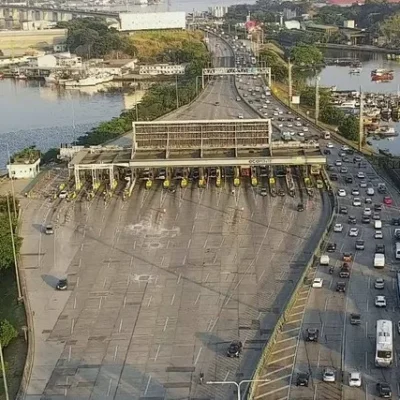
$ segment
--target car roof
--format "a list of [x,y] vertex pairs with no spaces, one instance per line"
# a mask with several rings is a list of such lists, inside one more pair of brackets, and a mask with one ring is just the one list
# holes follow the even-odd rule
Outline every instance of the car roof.
[[353,379],[358,379],[358,381],[361,377],[361,373],[359,372],[351,372],[350,374],[350,378]]
[[324,370],[325,373],[333,373],[335,372],[333,368],[329,367],[326,367]]
[[385,296],[379,295],[377,297],[376,295],[376,300],[385,300]]

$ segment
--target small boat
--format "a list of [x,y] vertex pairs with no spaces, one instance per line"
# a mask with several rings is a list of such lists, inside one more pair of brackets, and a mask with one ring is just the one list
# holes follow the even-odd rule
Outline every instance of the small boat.
[[357,67],[359,68],[351,68],[349,72],[351,74],[360,74],[361,70],[361,68]]
[[0,72],[0,80],[4,79],[4,74]]
[[379,151],[378,149],[379,153],[385,156],[391,157],[392,155],[389,150],[390,149],[379,149]]
[[396,133],[394,127],[386,126],[381,126],[381,127],[377,129],[376,133],[382,136],[387,137],[393,137],[398,136],[398,133]]
[[383,69],[375,69],[371,71],[371,76],[375,76],[390,75],[390,74],[393,75],[394,71],[389,69],[385,69],[381,68]]
[[377,82],[388,82],[394,79],[393,73],[384,73],[386,74],[381,74],[373,75],[371,76],[371,80]]
[[26,80],[27,78],[27,76],[23,73],[18,73],[14,75],[14,78],[20,80]]

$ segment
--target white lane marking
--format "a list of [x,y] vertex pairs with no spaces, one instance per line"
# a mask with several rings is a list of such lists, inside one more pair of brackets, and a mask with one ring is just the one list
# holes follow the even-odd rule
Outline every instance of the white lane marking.
[[118,333],[120,333],[122,329],[123,324],[123,320],[121,317],[120,325],[119,326]]
[[287,359],[292,358],[295,356],[295,352],[294,354],[287,356],[281,358],[270,362],[269,363],[268,365],[274,364]]
[[287,341],[297,339],[297,335],[295,336],[284,339],[282,339],[280,340],[275,342],[275,343],[279,344],[277,343],[282,343]]
[[113,359],[115,361],[117,357],[118,351],[118,345],[116,345],[115,348]]
[[290,346],[283,349],[277,350],[271,353],[272,355],[277,354],[282,352],[287,351],[289,350],[297,347],[296,343],[295,345]]
[[264,393],[254,397],[255,400],[263,398],[268,396],[274,393],[284,390],[288,389],[291,386],[289,385],[284,386],[284,387],[273,390],[266,393]]
[[154,358],[154,361],[158,361],[157,360],[160,350],[161,345],[159,344],[157,349],[156,354]]
[[175,298],[175,293],[172,297],[170,305],[172,306],[174,302]]
[[292,365],[289,365],[282,367],[273,371],[267,373],[261,376],[262,379],[279,372],[287,369],[292,367]]
[[271,380],[266,381],[268,382],[261,383],[257,386],[259,387],[263,387],[275,382],[277,382],[281,380],[286,379],[291,377],[291,374],[289,374],[284,376]]
[[297,327],[295,328],[290,329],[288,330],[280,332],[283,333],[287,333],[292,332],[296,330],[299,330],[300,328],[301,327]]
[[169,319],[169,317],[167,317],[164,325],[163,332],[164,330],[164,333],[167,328],[168,323]]
[[151,379],[151,377],[152,379],[151,374],[148,379],[148,380],[145,390],[144,395],[146,395],[150,385]]
[[197,363],[200,357],[202,351],[202,347],[201,346],[196,357],[194,365],[197,365]]

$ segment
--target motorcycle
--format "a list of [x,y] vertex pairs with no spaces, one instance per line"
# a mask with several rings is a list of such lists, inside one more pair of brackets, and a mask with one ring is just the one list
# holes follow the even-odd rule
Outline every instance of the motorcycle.
[[334,267],[330,267],[329,270],[329,274],[333,274],[334,270]]

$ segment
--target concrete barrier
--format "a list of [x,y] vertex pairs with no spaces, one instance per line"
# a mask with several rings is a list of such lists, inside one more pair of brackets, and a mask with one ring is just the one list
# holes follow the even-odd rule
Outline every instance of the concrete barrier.
[[[334,196],[330,196],[331,208],[331,215],[327,227],[319,240],[313,253],[310,257],[310,259],[292,294],[285,307],[272,332],[270,337],[263,350],[263,353],[258,364],[253,376],[253,380],[261,379],[261,373],[264,367],[272,355],[271,350],[275,344],[276,338],[291,311],[291,309],[297,298],[298,294],[305,284],[308,275],[310,270],[318,259],[321,253],[321,246],[323,243],[332,226],[334,220],[336,207],[336,200]],[[248,392],[248,399],[254,399],[257,388],[257,382],[252,382]],[[324,180],[327,180],[330,188],[329,177],[325,173]]]

